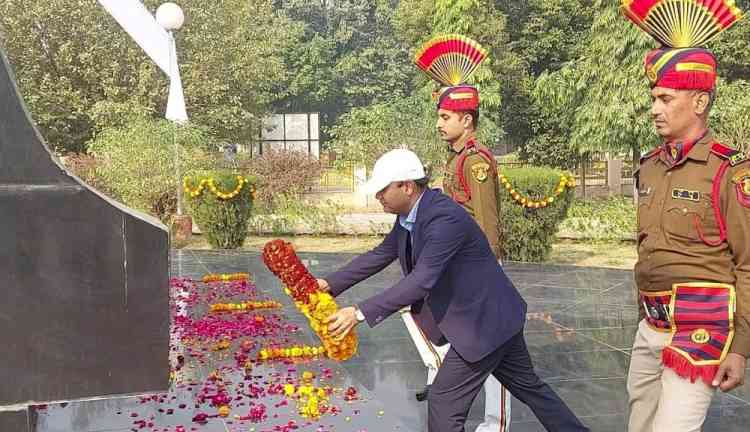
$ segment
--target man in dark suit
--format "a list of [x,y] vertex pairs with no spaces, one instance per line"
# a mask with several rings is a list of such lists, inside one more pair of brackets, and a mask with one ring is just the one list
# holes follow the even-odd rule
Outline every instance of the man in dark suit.
[[437,345],[451,344],[428,395],[428,428],[430,432],[462,432],[472,403],[489,374],[493,374],[513,395],[531,408],[548,431],[588,431],[550,387],[535,374],[523,335],[526,311],[526,304],[498,263],[483,232],[470,215],[459,205],[438,190],[429,189],[421,162],[413,152],[400,149],[386,153],[375,164],[372,177],[364,187],[375,194],[386,212],[397,214],[398,218],[392,230],[381,244],[371,251],[357,257],[340,270],[317,281],[320,287],[335,296],[382,270],[398,258],[405,276],[392,287],[354,306],[343,308],[329,319],[329,332],[335,337],[342,337],[359,323],[365,321],[373,327],[403,307],[410,306],[414,319],[430,340]]

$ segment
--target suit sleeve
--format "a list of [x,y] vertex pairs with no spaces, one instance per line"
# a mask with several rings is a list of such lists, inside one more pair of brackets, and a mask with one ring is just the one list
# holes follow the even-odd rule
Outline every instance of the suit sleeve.
[[425,298],[436,285],[450,262],[463,245],[467,230],[466,223],[452,215],[440,215],[425,225],[425,243],[413,271],[392,287],[361,302],[358,306],[363,313],[369,325],[373,327],[392,314],[402,308]]
[[741,170],[730,170],[727,174],[723,187],[724,193],[724,201],[727,229],[727,240],[731,249],[735,266],[736,288],[736,311],[734,319],[735,329],[735,335],[729,352],[740,354],[747,358],[750,354],[750,195],[743,194],[741,184],[736,184],[731,178],[738,172],[747,172],[750,176],[750,163],[746,162],[740,165]]
[[[467,157],[463,170],[465,178],[470,187],[471,195],[471,202],[470,204],[474,211],[474,215],[475,219],[487,238],[491,249],[497,258],[501,258],[499,220],[497,189],[496,185],[498,181],[496,177],[496,173],[485,158],[478,154]],[[480,175],[478,179],[474,171]],[[482,181],[484,171],[486,175]]]
[[398,246],[397,235],[398,225],[397,221],[394,227],[381,244],[376,247],[372,250],[355,258],[339,270],[323,278],[329,283],[331,290],[331,294],[335,297],[341,294],[354,285],[381,271],[391,263],[398,257]]

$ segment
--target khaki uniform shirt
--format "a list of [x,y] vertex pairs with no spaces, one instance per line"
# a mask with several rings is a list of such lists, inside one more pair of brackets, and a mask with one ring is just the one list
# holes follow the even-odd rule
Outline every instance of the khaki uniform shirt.
[[710,151],[714,142],[710,132],[690,149],[687,155],[672,165],[664,150],[643,159],[638,173],[638,260],[635,266],[635,278],[638,289],[648,291],[670,291],[674,283],[696,281],[715,282],[735,285],[737,297],[735,320],[736,333],[730,351],[748,357],[750,353],[750,162],[735,158],[721,180],[719,193],[720,213],[726,221],[726,241],[719,242],[720,234],[718,219],[712,203],[714,178],[726,159]]
[[[475,137],[470,136],[464,140],[460,140],[452,145],[450,155],[447,162],[443,184],[444,192],[450,196],[465,208],[476,221],[488,239],[491,248],[497,258],[501,258],[498,202],[499,182],[497,175],[497,166],[494,158],[489,161],[475,149],[466,149],[466,143]],[[466,193],[458,174],[458,163],[464,154],[466,154],[463,165],[463,176],[470,190],[470,198]],[[487,148],[478,143],[475,146],[489,152]]]

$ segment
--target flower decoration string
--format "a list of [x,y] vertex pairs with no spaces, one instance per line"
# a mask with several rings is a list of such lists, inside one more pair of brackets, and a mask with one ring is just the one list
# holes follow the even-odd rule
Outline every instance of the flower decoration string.
[[535,200],[527,196],[524,196],[515,189],[506,176],[499,174],[499,178],[501,185],[519,205],[529,208],[543,208],[553,203],[556,197],[563,193],[566,188],[571,188],[575,187],[574,179],[563,175],[560,180],[552,195],[545,197],[540,200]]
[[224,200],[229,200],[239,195],[245,185],[248,184],[248,189],[253,199],[255,198],[256,190],[255,186],[249,183],[248,179],[240,175],[236,175],[237,184],[233,190],[228,192],[219,189],[213,177],[204,178],[199,180],[196,179],[198,183],[197,186],[193,187],[191,178],[186,176],[183,180],[184,191],[192,198],[197,198],[201,196],[207,187],[217,198]]
[[204,275],[202,279],[204,283],[218,282],[241,281],[246,281],[250,278],[248,273],[216,274],[209,273],[211,274]]
[[280,302],[268,300],[270,301],[249,301],[238,303],[221,303],[211,304],[209,310],[213,313],[240,311],[250,311],[262,309],[277,309],[282,307]]
[[336,340],[328,334],[327,318],[338,311],[338,306],[331,295],[318,289],[317,281],[302,263],[290,243],[279,240],[273,240],[266,244],[263,251],[263,259],[268,268],[286,285],[288,294],[292,296],[297,307],[308,319],[312,328],[321,340],[328,358],[340,361],[347,360],[353,356],[357,349],[358,341],[355,331],[350,331],[342,340]]

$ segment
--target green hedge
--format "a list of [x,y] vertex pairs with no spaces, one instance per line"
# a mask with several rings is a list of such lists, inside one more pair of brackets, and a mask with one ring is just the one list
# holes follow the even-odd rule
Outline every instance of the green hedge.
[[636,209],[632,198],[626,197],[613,197],[604,199],[596,199],[585,201],[577,199],[573,201],[567,217],[560,226],[560,232],[578,238],[599,241],[610,241],[635,240],[637,228],[636,219]]
[[[251,216],[255,191],[254,178],[248,178],[248,183],[245,183],[236,196],[229,199],[221,199],[206,185],[201,192],[193,197],[189,192],[185,193],[194,219],[207,238],[212,247],[222,249],[233,249],[240,248],[248,234],[248,222]],[[212,178],[217,190],[226,193],[233,191],[238,185],[239,181],[236,174],[222,173],[217,173],[209,176],[189,177],[191,190],[195,190],[202,179]]]
[[168,121],[145,118],[135,118],[125,126],[103,129],[88,145],[88,154],[95,158],[94,173],[96,184],[101,186],[116,199],[128,206],[151,214],[166,222],[176,210],[176,192],[181,183],[175,172],[175,142],[179,145],[181,172],[193,172],[213,165],[209,150],[212,145],[212,138],[205,130],[191,124],[178,126]]
[[[501,184],[499,199],[500,211],[501,243],[504,259],[514,261],[541,262],[548,258],[559,225],[565,218],[574,194],[572,188],[566,187],[547,207],[537,208],[528,208],[519,204]],[[537,201],[553,195],[563,175],[569,178],[568,174],[562,171],[545,168],[528,167],[528,168],[505,169],[501,172],[519,194]]]

